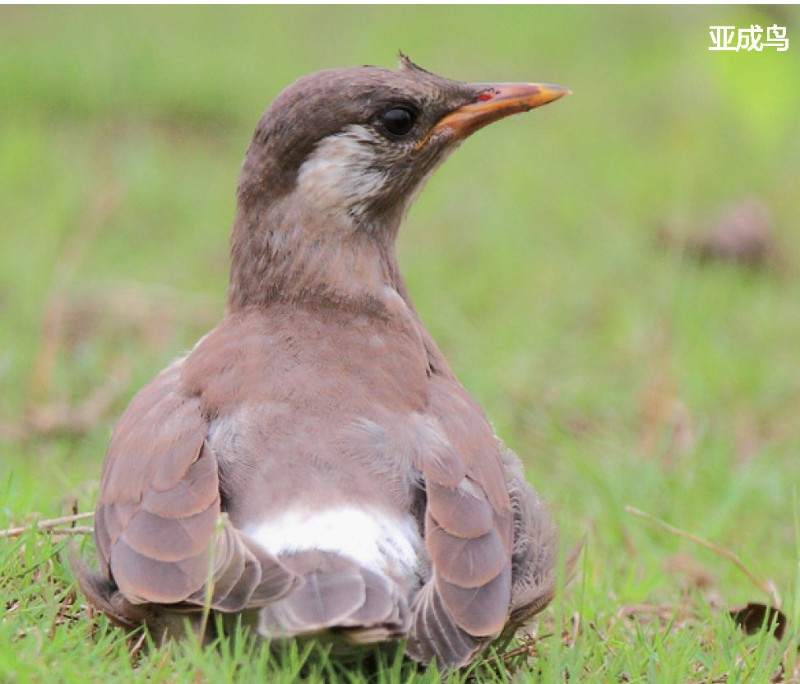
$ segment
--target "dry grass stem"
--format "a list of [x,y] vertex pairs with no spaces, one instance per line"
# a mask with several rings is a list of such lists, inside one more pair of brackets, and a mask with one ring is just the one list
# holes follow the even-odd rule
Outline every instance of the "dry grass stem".
[[624,508],[630,514],[640,517],[672,534],[686,539],[715,553],[729,560],[747,576],[762,592],[768,596],[776,607],[780,605],[780,598],[774,586],[756,576],[744,563],[735,552],[676,527],[657,517],[629,505]]
[[[82,526],[74,526],[74,522],[87,519],[94,516],[94,512],[85,512],[41,521],[31,525],[14,527],[4,530],[0,530],[0,538],[13,538],[18,537],[33,529],[40,531],[50,532],[56,535],[70,535],[91,534],[94,528]],[[73,526],[65,529],[55,529],[63,525],[67,525],[72,524]]]
[[145,643],[146,634],[147,633],[143,631],[142,633],[129,649],[129,656],[132,662],[137,657],[142,650]]
[[74,234],[65,242],[63,255],[56,263],[49,293],[44,306],[40,339],[31,377],[29,401],[29,409],[46,400],[51,392],[53,374],[67,311],[67,286],[80,266],[91,245],[119,208],[121,203],[121,190],[117,182],[111,182],[104,188],[94,194]]

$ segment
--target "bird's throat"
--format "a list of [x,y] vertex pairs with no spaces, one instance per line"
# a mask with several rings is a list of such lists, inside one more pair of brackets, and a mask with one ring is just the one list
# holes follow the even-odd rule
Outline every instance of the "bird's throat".
[[253,306],[266,306],[276,301],[282,301],[353,308],[380,309],[385,298],[396,299],[399,292],[404,300],[407,295],[396,261],[394,241],[397,231],[396,225],[353,225],[349,217],[328,217],[304,214],[296,201],[277,202],[268,212],[253,212],[239,207],[231,239],[231,266],[227,308],[231,312]]

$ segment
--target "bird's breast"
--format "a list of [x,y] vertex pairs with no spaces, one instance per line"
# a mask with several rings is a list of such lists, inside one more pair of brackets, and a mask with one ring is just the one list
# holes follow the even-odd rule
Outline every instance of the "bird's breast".
[[229,415],[248,405],[263,403],[284,403],[300,414],[317,413],[332,409],[338,414],[359,413],[376,404],[399,411],[421,409],[426,403],[428,362],[424,346],[413,321],[329,310],[311,311],[295,307],[274,307],[267,311],[228,318],[198,344],[182,365],[183,389],[188,396],[199,396],[208,415]]

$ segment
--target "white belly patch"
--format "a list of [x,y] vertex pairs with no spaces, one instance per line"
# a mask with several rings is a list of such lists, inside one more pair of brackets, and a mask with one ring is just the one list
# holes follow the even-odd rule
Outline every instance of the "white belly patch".
[[269,520],[248,527],[245,531],[266,550],[276,556],[287,555],[301,551],[316,550],[333,552],[351,559],[371,570],[381,573],[399,574],[408,578],[413,574],[418,564],[421,541],[416,522],[411,516],[399,517],[390,515],[382,511],[368,511],[354,506],[341,506],[314,512],[299,510],[288,510]]

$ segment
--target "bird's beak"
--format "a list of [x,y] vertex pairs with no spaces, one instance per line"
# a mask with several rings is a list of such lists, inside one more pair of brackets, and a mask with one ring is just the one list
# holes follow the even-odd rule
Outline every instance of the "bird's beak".
[[475,101],[462,106],[449,113],[437,122],[419,146],[423,146],[428,139],[441,133],[447,133],[451,139],[460,141],[486,125],[511,115],[529,110],[549,103],[571,93],[568,89],[556,85],[527,83],[503,83],[501,84],[473,84],[476,91]]

